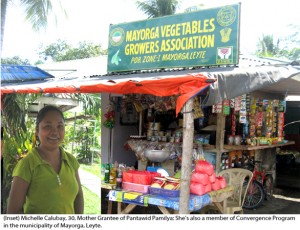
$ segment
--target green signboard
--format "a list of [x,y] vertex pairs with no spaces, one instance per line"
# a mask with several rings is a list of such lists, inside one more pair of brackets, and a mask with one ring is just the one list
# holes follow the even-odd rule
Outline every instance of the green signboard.
[[109,36],[108,57],[108,73],[137,70],[189,67],[202,66],[229,65],[238,63],[239,39],[240,11],[240,4],[235,4],[216,8],[175,15],[128,23],[118,24],[110,26]]

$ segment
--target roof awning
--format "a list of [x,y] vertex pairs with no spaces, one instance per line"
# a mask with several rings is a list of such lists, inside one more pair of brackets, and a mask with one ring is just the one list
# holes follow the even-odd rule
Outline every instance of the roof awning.
[[186,74],[178,74],[178,72],[167,72],[162,75],[155,73],[142,74],[143,77],[137,77],[137,75],[107,76],[98,76],[86,78],[56,79],[51,79],[20,84],[3,84],[1,87],[1,94],[10,93],[101,93],[105,92],[109,93],[126,94],[149,94],[157,96],[166,96],[179,95],[176,105],[176,113],[178,114],[186,101],[190,98],[197,94],[212,83],[215,82],[215,79],[210,79],[206,76],[200,73]]
[[226,99],[231,99],[241,95],[249,93],[255,95],[260,95],[267,99],[267,97],[271,97],[279,99],[284,99],[287,94],[294,95],[300,95],[300,66],[262,66],[258,67],[236,68],[229,71],[223,71],[211,72],[206,75],[212,78],[217,79],[217,83],[210,86],[209,91],[209,97],[205,105],[211,105],[216,104]]
[[180,95],[177,102],[176,113],[179,113],[182,107],[187,100],[197,94],[205,88],[209,86],[209,97],[204,105],[211,105],[216,104],[226,99],[231,99],[237,96],[248,93],[254,94],[259,92],[264,93],[269,95],[274,94],[279,99],[278,97],[284,98],[287,93],[296,95],[300,95],[300,66],[260,66],[258,67],[235,67],[186,69],[185,70],[165,72],[161,71],[146,73],[127,74],[125,73],[119,75],[105,76],[78,77],[59,79],[55,78],[21,83],[17,84],[2,84],[1,89],[1,94],[6,93],[99,93],[134,94],[149,94],[157,96],[165,96]]

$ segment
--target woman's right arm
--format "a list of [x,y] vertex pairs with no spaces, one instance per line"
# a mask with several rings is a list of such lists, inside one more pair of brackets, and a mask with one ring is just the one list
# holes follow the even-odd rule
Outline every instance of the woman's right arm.
[[8,200],[7,213],[8,214],[23,214],[23,206],[25,202],[26,198],[27,190],[28,192],[29,183],[24,180],[21,178],[16,176],[13,179],[9,196]]

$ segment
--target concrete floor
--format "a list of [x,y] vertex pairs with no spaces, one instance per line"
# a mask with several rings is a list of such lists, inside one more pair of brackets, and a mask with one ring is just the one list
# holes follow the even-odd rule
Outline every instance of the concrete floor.
[[288,187],[279,186],[275,188],[274,192],[274,196],[272,200],[268,201],[264,201],[262,205],[258,208],[253,210],[250,210],[244,209],[244,213],[247,214],[300,214],[300,188],[298,188],[292,187],[294,188]]

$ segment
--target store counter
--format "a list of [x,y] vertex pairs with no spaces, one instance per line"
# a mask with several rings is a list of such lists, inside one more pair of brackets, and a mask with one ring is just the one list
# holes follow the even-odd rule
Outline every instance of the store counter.
[[[136,192],[128,191],[123,191],[111,190],[108,194],[108,198],[109,202],[113,201],[118,202],[118,207],[117,214],[129,214],[137,205],[147,207],[151,205],[157,206],[160,211],[164,214],[178,213],[179,209],[179,197],[167,197],[150,194],[144,194]],[[228,186],[228,187],[200,196],[191,194],[189,201],[189,211],[192,212],[201,210],[204,206],[214,203],[223,214],[226,206],[226,201],[228,197],[232,196],[233,192],[233,186]]]

